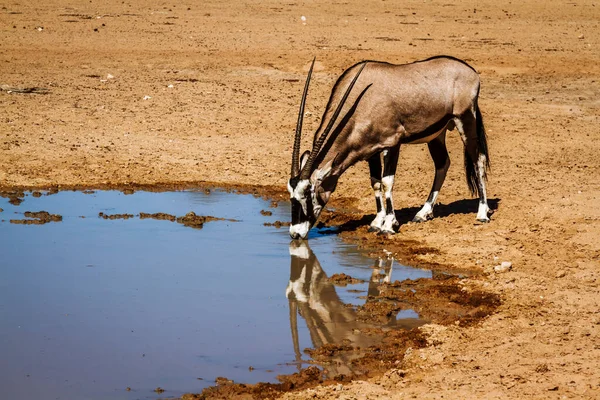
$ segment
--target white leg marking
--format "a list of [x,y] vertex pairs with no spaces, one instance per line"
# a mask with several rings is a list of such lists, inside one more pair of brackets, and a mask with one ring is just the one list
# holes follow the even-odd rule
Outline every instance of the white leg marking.
[[370,225],[371,229],[378,231],[380,231],[382,227],[383,222],[385,215],[385,205],[382,197],[381,188],[381,181],[373,178],[371,178],[371,185],[374,191],[376,202],[378,209],[377,213],[374,219]]
[[430,194],[430,196],[424,204],[421,210],[417,213],[413,219],[413,222],[423,222],[433,217],[433,208],[436,202],[439,192],[435,191]]
[[385,204],[382,198],[381,192],[377,192],[375,195],[377,201],[381,208],[377,213],[376,216],[372,222],[371,221],[370,227],[377,230],[381,230],[385,216]]
[[388,214],[387,216],[386,214],[384,221],[381,231],[385,233],[395,233],[394,227],[398,225],[398,223],[394,214]]
[[[394,175],[390,175],[382,178],[382,184],[384,192],[384,208],[386,212],[382,226],[381,231],[385,233],[395,233],[394,228],[399,225],[395,217],[395,216],[392,198],[392,193],[394,181]],[[392,209],[388,211],[388,203],[390,204]]]
[[490,220],[488,216],[490,210],[487,204],[488,203],[480,202],[479,205],[477,216],[477,220],[481,222],[489,222]]
[[477,220],[481,222],[489,222],[490,220],[488,216],[490,212],[487,202],[486,190],[485,177],[486,176],[485,169],[486,156],[484,154],[480,154],[477,161],[477,172],[479,177],[481,194],[479,206],[477,216]]
[[394,176],[386,176],[382,178],[382,184],[384,192],[385,198],[391,198],[394,181]]

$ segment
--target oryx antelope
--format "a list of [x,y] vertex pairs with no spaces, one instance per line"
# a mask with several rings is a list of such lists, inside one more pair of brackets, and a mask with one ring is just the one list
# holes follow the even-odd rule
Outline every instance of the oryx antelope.
[[465,170],[470,191],[479,195],[478,221],[488,222],[489,209],[486,194],[486,174],[489,164],[486,136],[478,101],[480,82],[478,73],[464,61],[446,56],[438,56],[409,64],[396,65],[383,62],[363,61],[347,69],[338,79],[333,88],[319,127],[315,133],[312,150],[300,155],[302,122],[308,89],[314,65],[314,59],[308,74],[301,102],[292,154],[291,177],[288,183],[292,209],[291,238],[306,238],[310,229],[315,223],[336,187],[339,178],[349,167],[362,160],[368,161],[372,187],[375,194],[377,214],[370,226],[371,230],[386,233],[394,233],[399,224],[396,219],[392,199],[392,192],[401,144],[427,143],[435,168],[435,175],[431,191],[425,203],[412,221],[421,222],[433,217],[433,209],[450,164],[445,142],[447,130],[457,128],[465,147]]

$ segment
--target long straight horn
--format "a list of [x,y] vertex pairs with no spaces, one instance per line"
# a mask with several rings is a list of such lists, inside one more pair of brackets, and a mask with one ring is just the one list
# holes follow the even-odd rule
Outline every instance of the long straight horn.
[[306,80],[300,107],[297,124],[294,142],[292,157],[291,174],[291,178],[298,176],[299,172],[299,157],[301,141],[301,135],[303,120],[304,111],[308,90],[313,69],[315,63],[316,57],[312,61]]
[[317,155],[327,136],[331,130],[343,107],[353,87],[361,73],[368,62],[363,62],[363,63],[351,82],[337,107],[323,132],[314,145],[307,162],[301,172],[301,179],[307,179],[310,177],[312,166]]

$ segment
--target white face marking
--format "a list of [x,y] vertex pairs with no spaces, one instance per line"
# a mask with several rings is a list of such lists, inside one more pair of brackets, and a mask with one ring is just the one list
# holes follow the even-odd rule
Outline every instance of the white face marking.
[[308,231],[310,230],[310,223],[307,221],[302,223],[290,226],[290,236],[294,237],[294,238],[298,236],[303,239],[308,235]]

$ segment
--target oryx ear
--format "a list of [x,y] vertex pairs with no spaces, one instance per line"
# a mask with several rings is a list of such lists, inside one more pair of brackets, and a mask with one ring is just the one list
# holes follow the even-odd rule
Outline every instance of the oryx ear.
[[302,171],[307,161],[310,154],[310,151],[306,150],[302,155],[300,159],[300,171]]

